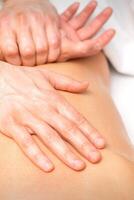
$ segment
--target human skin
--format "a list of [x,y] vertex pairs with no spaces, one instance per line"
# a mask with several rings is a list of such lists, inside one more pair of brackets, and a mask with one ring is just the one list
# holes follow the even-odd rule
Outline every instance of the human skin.
[[[33,70],[25,66],[24,68],[19,66],[11,66],[3,62],[0,70],[1,74],[1,84],[4,90],[0,87],[1,91],[1,99],[4,99],[2,103],[0,117],[2,122],[0,129],[4,134],[14,139],[21,147],[26,154],[32,161],[45,170],[49,171],[55,166],[50,165],[50,161],[44,157],[30,137],[30,131],[35,132],[41,136],[44,141],[56,154],[61,159],[69,166],[75,168],[75,170],[79,170],[85,167],[84,163],[77,159],[77,166],[72,166],[70,158],[74,159],[68,148],[68,158],[64,156],[65,147],[60,138],[54,137],[56,133],[52,131],[51,125],[59,133],[63,133],[64,128],[68,134],[73,128],[73,132],[77,132],[74,137],[70,139],[75,147],[77,146],[78,150],[91,162],[98,162],[102,157],[96,148],[104,148],[104,141],[99,133],[90,125],[85,123],[86,119],[83,119],[72,107],[71,110],[65,101],[59,99],[55,92],[51,91],[52,100],[57,96],[59,103],[61,112],[54,119],[55,113],[53,107],[53,105],[57,106],[56,102],[50,102],[50,97],[45,99],[45,100],[42,104],[41,99],[37,98],[37,93],[44,94],[47,98],[48,94],[48,84],[50,89],[49,81],[55,89],[67,90],[70,92],[82,92],[89,86],[86,84],[81,84],[65,77],[62,77],[51,72],[43,70],[43,68],[37,68]],[[85,23],[94,10],[97,4],[94,2],[90,2],[80,14],[72,18],[78,8],[78,4],[71,5],[61,16],[63,25],[71,40],[69,41],[65,35],[63,36],[62,45],[62,49],[59,61],[63,61],[71,58],[92,56],[98,52],[111,40],[114,35],[114,31],[112,30],[105,32],[100,36],[94,40],[87,39],[95,34],[109,18],[112,13],[112,8],[107,8],[91,22],[92,23],[84,28]],[[46,130],[46,126],[41,130],[41,121],[39,118],[49,124],[47,136],[53,135],[52,140],[48,142],[48,138],[43,134],[43,130]],[[38,121],[34,122],[32,115],[29,124],[27,119],[28,113],[23,116],[26,110],[26,106],[28,110],[30,109],[30,114],[38,116]],[[27,96],[29,92],[26,94],[27,90],[31,91],[31,96],[33,99],[28,100]],[[53,116],[54,121],[47,119],[45,112],[49,114],[50,118]],[[17,91],[11,95],[6,94],[12,93],[12,86]],[[85,133],[88,137],[89,141],[86,142],[85,136],[81,134]],[[25,126],[30,126],[29,129],[24,133]],[[16,131],[14,137],[11,133],[11,128],[13,133],[15,128]],[[63,123],[62,127],[58,125],[59,120]],[[22,92],[26,93],[23,97],[19,94]],[[16,119],[16,115],[18,116],[19,111],[20,120]],[[16,103],[21,100],[22,106]],[[39,127],[34,127],[34,124],[40,124]],[[85,143],[85,151],[81,146]],[[34,112],[30,108],[34,105]],[[66,115],[64,120],[62,115],[63,113]],[[7,115],[11,117],[7,122]],[[44,113],[39,112],[38,110],[44,110]],[[66,109],[61,109],[65,107],[62,106],[66,104]],[[35,106],[35,98],[38,102]],[[74,128],[72,121],[73,121],[76,127]],[[35,87],[36,82],[39,88]],[[35,109],[38,103],[39,108]],[[55,106],[55,110],[60,110]],[[65,118],[70,118],[70,122]],[[42,156],[42,161],[38,158]],[[6,42],[7,37],[4,44],[7,45]],[[20,77],[20,79],[16,79],[16,77]],[[5,123],[9,123],[5,127]],[[75,117],[72,118],[75,112]],[[38,156],[33,155],[38,153]],[[68,109],[69,114],[66,113]],[[93,44],[94,48],[91,48]],[[44,74],[44,80],[42,79]],[[5,108],[7,109],[5,114]],[[67,25],[70,24],[70,27]],[[8,97],[8,99],[4,96]],[[69,140],[68,135],[67,138]]]
[[40,149],[36,142],[32,139],[31,134],[35,134],[39,136],[44,143],[48,147],[66,164],[74,170],[81,170],[85,167],[85,163],[81,160],[70,150],[64,142],[63,138],[67,140],[84,156],[91,162],[97,162],[102,158],[98,149],[104,148],[105,142],[100,134],[77,110],[73,108],[63,96],[58,93],[58,90],[64,90],[64,91],[81,93],[88,89],[89,83],[87,82],[79,82],[68,77],[54,72],[41,67],[36,67],[34,70],[29,67],[18,67],[2,62],[1,61],[0,68],[0,103],[1,107],[0,118],[0,131],[5,135],[13,139],[21,148],[31,161],[46,172],[54,170],[54,166],[48,157]]
[[86,163],[87,166],[85,170],[80,172],[76,172],[68,168],[57,159],[42,143],[37,136],[32,136],[38,143],[43,151],[49,155],[54,162],[56,167],[52,173],[45,173],[33,165],[22,153],[16,144],[11,140],[3,135],[0,135],[0,152],[1,156],[0,163],[0,175],[1,179],[0,190],[0,198],[6,200],[15,200],[19,199],[34,200],[59,200],[111,200],[115,199],[122,200],[133,200],[134,194],[134,154],[133,147],[128,137],[120,117],[114,105],[109,92],[110,80],[107,62],[103,55],[101,54],[88,59],[81,60],[81,59],[70,62],[55,64],[51,64],[43,66],[42,67],[53,70],[56,72],[68,75],[73,75],[73,78],[76,78],[80,80],[89,80],[90,84],[89,91],[82,94],[72,94],[64,92],[60,92],[67,100],[93,124],[100,132],[107,141],[107,147],[101,152],[103,157],[102,161],[95,165],[87,162],[83,157],[81,157]]
[[80,5],[79,3],[74,3],[68,8],[59,16],[55,8],[51,5],[49,1],[39,0],[6,0],[3,8],[0,12],[0,60],[5,61],[11,64],[18,65],[30,66],[34,66],[57,61],[63,61],[75,58],[89,56],[96,54],[102,50],[110,41],[114,34],[114,30],[110,29],[106,31],[100,36],[94,37],[108,20],[112,13],[112,8],[107,8],[90,22],[88,26],[86,23],[94,11],[97,6],[97,1],[92,1],[89,3],[87,5],[79,15],[75,15]]
[[[10,56],[8,57],[7,53],[4,51],[4,54],[7,55],[7,60],[11,60],[19,65],[22,63],[24,65],[32,66],[36,64],[43,64],[47,61],[52,62],[56,61],[60,54],[61,39],[60,34],[60,19],[56,9],[48,0],[10,0],[4,0],[4,8],[1,13],[1,19],[4,23],[10,20],[10,27],[6,27],[5,29],[8,33],[10,38],[8,41],[13,52],[17,52],[17,55],[15,57],[15,62]],[[18,43],[19,48],[20,49],[16,48]],[[29,59],[26,57],[29,56]],[[3,37],[7,37],[6,35]],[[4,46],[3,49],[4,50]]]

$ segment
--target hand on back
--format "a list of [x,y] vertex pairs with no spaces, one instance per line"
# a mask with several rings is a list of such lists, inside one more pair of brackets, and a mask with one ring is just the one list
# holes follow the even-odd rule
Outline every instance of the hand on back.
[[88,87],[88,82],[80,82],[41,67],[32,68],[30,67],[19,67],[8,64],[2,61],[0,64],[0,132],[14,140],[28,157],[35,164],[43,170],[47,172],[52,170],[54,166],[45,153],[41,151],[37,143],[33,139],[32,134],[36,134],[52,152],[68,166],[75,170],[81,170],[85,168],[85,164],[68,146],[66,142],[70,143],[79,153],[89,161],[93,163],[100,161],[101,157],[99,149],[104,148],[105,144],[104,140],[95,128],[93,128],[87,120],[74,108],[67,101],[57,90],[62,90],[74,93],[78,93],[86,91]]

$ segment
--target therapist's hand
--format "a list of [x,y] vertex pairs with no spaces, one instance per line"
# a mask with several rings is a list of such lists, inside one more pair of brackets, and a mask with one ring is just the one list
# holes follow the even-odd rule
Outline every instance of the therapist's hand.
[[101,136],[80,113],[75,110],[57,90],[62,90],[74,93],[80,93],[86,91],[88,87],[88,82],[80,82],[72,79],[66,76],[60,75],[52,71],[49,71],[41,67],[32,68],[28,67],[18,67],[2,62],[0,64],[0,132],[14,139],[24,152],[32,161],[34,163],[44,171],[51,171],[54,167],[53,163],[49,159],[39,148],[39,147],[33,139],[31,135],[33,132],[40,138],[49,149],[55,153],[58,158],[71,168],[75,170],[82,170],[85,166],[85,162],[80,159],[75,153],[73,153],[64,140],[71,144],[78,152],[88,160],[93,163],[100,161],[101,157],[99,149],[104,148],[105,144],[104,140]]
[[60,54],[61,43],[60,38],[61,40],[60,27],[60,23],[59,16],[54,6],[47,0],[6,0],[4,4],[4,8],[0,12],[0,59],[5,61],[11,64],[17,65],[21,65],[32,66],[44,64],[47,62],[52,62],[56,61]]
[[75,3],[70,6],[61,16],[62,37],[62,41],[61,54],[58,60],[59,61],[65,61],[76,58],[80,58],[92,56],[97,54],[104,49],[105,46],[110,43],[115,34],[115,30],[113,29],[109,29],[105,31],[98,36],[99,35],[96,36],[102,28],[104,24],[108,21],[112,14],[112,9],[109,7],[105,9],[97,16],[93,18],[88,22],[88,21],[95,10],[97,6],[97,2],[93,0],[81,11],[78,15],[74,16],[76,13],[79,7],[79,3]]

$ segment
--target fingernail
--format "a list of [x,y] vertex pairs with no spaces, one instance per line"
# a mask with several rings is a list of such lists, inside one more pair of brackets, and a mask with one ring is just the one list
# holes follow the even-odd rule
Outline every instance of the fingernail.
[[51,163],[46,161],[47,160],[41,159],[39,159],[38,162],[40,166],[45,172],[49,172],[53,170],[54,168],[54,167]]
[[89,153],[90,161],[93,163],[98,163],[96,162],[100,161],[101,157],[100,153],[96,151],[92,151]]
[[105,140],[101,138],[97,138],[95,142],[98,148],[104,148],[105,146]]
[[46,171],[49,172],[53,170],[54,168],[52,164],[50,163],[46,163],[45,166]]
[[73,160],[72,163],[75,170],[81,170],[85,168],[85,163],[83,161],[79,160]]

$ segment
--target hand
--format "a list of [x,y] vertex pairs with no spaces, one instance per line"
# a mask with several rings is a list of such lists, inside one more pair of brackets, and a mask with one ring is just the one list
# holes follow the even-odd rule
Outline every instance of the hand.
[[110,17],[112,13],[112,9],[111,8],[107,8],[101,12],[98,16],[93,19],[87,24],[87,22],[91,16],[97,6],[97,2],[93,0],[81,11],[81,13],[74,17],[74,13],[75,15],[79,7],[79,3],[75,3],[70,6],[61,16],[62,36],[62,41],[61,54],[58,60],[59,61],[65,61],[70,59],[86,57],[92,56],[97,54],[111,41],[115,34],[115,32],[112,28],[106,31],[99,36],[95,37],[98,32],[102,29],[103,25],[107,22]]
[[0,55],[0,59],[7,62],[11,64],[17,65],[32,66],[44,64],[47,62],[53,62],[57,60],[60,54],[60,50],[61,46],[60,41],[60,22],[59,17],[55,8],[50,4],[48,0],[7,0],[4,5],[4,7],[0,13],[0,51],[1,49]]
[[82,155],[88,160],[93,163],[100,161],[101,157],[100,153],[98,149],[104,148],[105,144],[104,140],[100,135],[81,114],[76,111],[56,90],[64,90],[70,92],[77,93],[86,91],[88,87],[88,82],[79,82],[67,77],[45,69],[41,67],[39,67],[32,69],[29,67],[17,67],[1,62],[0,69],[0,132],[14,139],[24,152],[32,161],[34,163],[44,171],[51,171],[54,167],[53,163],[49,159],[39,148],[35,141],[34,141],[30,133],[35,133],[44,143],[47,147],[55,153],[58,158],[71,168],[75,170],[83,170],[86,164],[74,153],[69,148],[64,141],[65,140],[69,143]]

